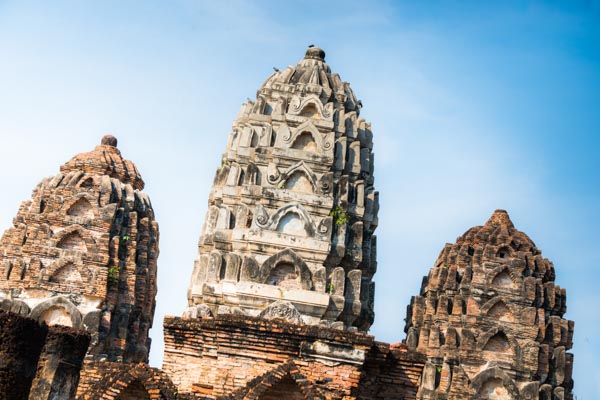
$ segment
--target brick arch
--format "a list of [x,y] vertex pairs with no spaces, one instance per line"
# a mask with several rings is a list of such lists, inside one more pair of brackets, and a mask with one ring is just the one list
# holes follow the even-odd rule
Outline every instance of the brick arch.
[[52,281],[52,277],[63,268],[68,267],[69,264],[72,264],[74,268],[78,271],[82,279],[82,283],[90,283],[93,279],[93,274],[84,264],[80,258],[76,257],[61,257],[52,264],[46,269],[44,271],[44,280]]
[[[298,192],[307,193],[311,194],[315,192],[316,182],[310,178],[312,177],[302,170],[296,170],[285,179],[282,183],[282,188],[287,189]],[[308,181],[308,185],[305,184],[303,185],[300,184],[303,180]]]
[[[89,205],[89,212],[91,212],[94,218],[98,216],[98,207],[94,205],[99,200],[88,193],[79,193],[68,202],[67,201],[62,208],[65,214],[72,216],[81,216],[74,213],[74,210],[78,203],[84,202]],[[91,178],[87,178],[86,180],[93,179]]]
[[143,384],[143,382],[136,378],[132,381],[129,384],[124,390],[122,390],[118,397],[119,400],[151,400],[148,391]]
[[78,224],[74,224],[60,231],[53,235],[51,239],[51,243],[52,247],[59,247],[60,243],[64,240],[70,235],[79,235],[83,239],[87,251],[92,252],[96,251],[96,242],[92,235],[88,231]]
[[[500,265],[490,270],[487,276],[487,282],[488,286],[501,289],[509,289],[513,290],[522,288],[523,279],[521,275],[506,265]],[[499,280],[504,273],[509,277],[511,281],[511,285],[501,285]]]
[[304,230],[308,236],[314,236],[316,229],[313,221],[310,215],[302,205],[298,203],[291,203],[278,209],[271,217],[269,225],[269,228],[276,230],[278,229],[281,221],[286,215],[292,213],[296,214],[301,221],[302,221]]
[[306,117],[320,119],[321,117],[321,112],[318,107],[314,101],[310,101],[303,106],[301,111],[299,113],[300,116],[304,116]]
[[272,230],[276,230],[280,229],[280,221],[287,215],[293,213],[302,221],[303,235],[311,237],[315,236],[316,230],[315,223],[305,208],[300,203],[294,202],[293,203],[289,203],[279,208],[269,217],[265,209],[261,205],[257,205],[255,213],[255,222],[258,227]]
[[239,389],[230,395],[217,397],[221,400],[233,398],[248,400],[259,400],[267,391],[283,381],[288,377],[295,383],[305,399],[324,399],[326,398],[317,387],[316,387],[301,373],[296,365],[291,359],[283,363],[260,376],[252,380],[244,387]]
[[512,306],[507,303],[503,297],[497,296],[484,303],[480,310],[481,315],[486,315],[499,320],[500,315],[488,315],[496,308],[499,306],[503,306],[507,309],[508,313],[504,316],[511,322],[518,322],[518,313],[516,313]]
[[315,138],[311,132],[305,131],[298,135],[292,144],[291,148],[304,151],[315,152],[317,149],[317,144]]
[[81,328],[82,324],[82,315],[74,304],[70,301],[64,297],[60,296],[56,296],[49,299],[39,304],[33,308],[29,316],[31,318],[39,321],[39,320],[45,312],[53,308],[62,309],[64,310],[66,314],[70,317],[71,321],[71,326],[76,329]]
[[316,192],[318,188],[317,182],[318,178],[316,174],[312,170],[304,161],[300,161],[289,168],[284,172],[282,174],[280,178],[280,182],[286,183],[289,178],[296,173],[300,172],[304,174],[310,182],[312,186],[314,192]]
[[152,368],[145,364],[126,365],[114,363],[98,363],[98,367],[103,371],[103,376],[97,381],[87,390],[78,397],[79,400],[105,400],[110,399],[118,400],[129,391],[143,389],[147,394],[149,400],[168,400],[177,398],[177,389],[166,373],[156,368]]
[[272,270],[282,263],[288,263],[293,265],[296,274],[299,278],[303,290],[310,290],[313,288],[312,273],[303,259],[292,250],[288,248],[281,251],[265,260],[259,270],[259,281],[265,283],[270,275]]
[[307,114],[307,109],[316,109],[318,116],[312,118],[321,119],[325,119],[331,114],[325,108],[322,102],[317,95],[312,94],[303,98],[295,97],[291,100],[290,105],[288,112],[294,115],[306,116],[310,117],[313,115]]
[[503,370],[498,367],[493,367],[480,372],[471,382],[471,386],[475,392],[475,393],[480,394],[486,383],[497,380],[506,389],[512,400],[516,400],[520,398],[519,390],[515,383]]
[[510,348],[511,353],[514,355],[515,360],[520,358],[520,347],[517,341],[510,335],[508,335],[504,329],[500,327],[495,327],[482,334],[478,339],[478,346],[479,350],[483,351],[486,346],[493,337],[500,334],[505,336]]
[[78,184],[78,187],[86,189],[88,188],[92,188],[94,185],[95,184],[94,179],[93,177],[86,174],[81,180]]
[[501,246],[497,249],[496,254],[495,253],[496,258],[501,258],[507,259],[514,256],[513,255],[514,251],[513,250],[510,246]]
[[284,136],[283,139],[286,143],[286,147],[292,148],[298,137],[303,134],[310,134],[315,142],[316,148],[316,152],[322,152],[330,149],[332,145],[328,142],[324,140],[323,134],[319,131],[311,121],[306,121],[301,124],[291,132],[289,136]]

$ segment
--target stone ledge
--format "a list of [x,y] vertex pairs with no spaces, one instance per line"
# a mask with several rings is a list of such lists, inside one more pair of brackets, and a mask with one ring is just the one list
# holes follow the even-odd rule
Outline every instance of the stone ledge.
[[300,336],[316,340],[321,339],[339,342],[343,342],[349,345],[372,346],[374,342],[374,337],[365,333],[349,332],[335,329],[312,325],[299,325],[290,323],[280,320],[267,320],[262,318],[238,315],[219,315],[215,318],[202,318],[196,319],[168,316],[165,317],[163,325],[165,329],[171,329],[191,331],[205,330],[238,329],[252,330],[277,334],[292,336]]

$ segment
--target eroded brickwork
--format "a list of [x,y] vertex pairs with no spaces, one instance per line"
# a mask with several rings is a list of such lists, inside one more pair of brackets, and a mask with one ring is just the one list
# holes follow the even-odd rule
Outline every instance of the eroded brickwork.
[[375,342],[368,354],[363,367],[359,388],[359,399],[368,400],[415,399],[417,394],[421,377],[426,360],[425,356],[413,350],[409,350],[405,344],[399,343],[391,345],[380,342]]
[[44,179],[34,190],[31,199],[22,203],[11,227],[6,230],[0,242],[0,307],[40,321],[85,329],[92,334],[91,355],[113,360],[142,361],[147,359],[150,341],[148,337],[155,306],[156,282],[156,262],[158,255],[158,229],[150,201],[142,191],[144,184],[135,166],[120,155],[115,137],[106,136],[93,151],[78,155],[62,166],[56,176]]
[[83,400],[174,400],[184,400],[193,398],[180,393],[165,373],[156,368],[152,368],[143,363],[133,364],[110,362],[86,362],[82,371],[76,399]]
[[38,363],[36,375],[32,383],[29,399],[34,400],[74,399],[79,381],[81,367],[90,342],[90,335],[83,331],[59,325],[50,326]]
[[562,318],[566,310],[566,291],[555,284],[555,272],[551,262],[541,256],[541,252],[527,235],[515,229],[505,210],[497,210],[485,225],[470,229],[453,244],[446,245],[428,276],[424,280],[420,295],[412,298],[407,317],[407,345],[428,356],[419,397],[423,399],[462,399],[466,398],[497,399],[571,399],[573,355],[567,352],[572,346],[574,323]]

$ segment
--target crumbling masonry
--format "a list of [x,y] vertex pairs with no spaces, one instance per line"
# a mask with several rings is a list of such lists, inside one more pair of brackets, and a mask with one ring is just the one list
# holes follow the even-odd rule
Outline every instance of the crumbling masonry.
[[188,306],[181,317],[166,317],[164,322],[165,350],[162,370],[146,365],[155,303],[159,229],[141,177],[133,163],[122,158],[115,138],[107,135],[92,152],[80,154],[62,166],[59,175],[41,181],[0,241],[0,355],[0,399],[272,399],[509,399],[572,400],[572,353],[573,322],[565,320],[566,292],[555,284],[554,268],[526,235],[516,230],[505,211],[496,211],[484,226],[470,229],[453,245],[447,245],[408,308],[405,342],[392,345],[375,341],[367,332],[374,319],[378,194],[374,188],[373,136],[370,124],[359,117],[362,105],[348,85],[325,62],[325,51],[312,46],[297,66],[275,71],[258,90],[256,100],[244,103],[233,127],[213,184],[188,291]]
[[34,190],[31,199],[23,202],[13,222],[14,226],[6,230],[0,242],[0,290],[3,308],[48,324],[57,324],[84,329],[91,334],[92,340],[88,353],[92,356],[115,361],[136,362],[147,360],[150,342],[148,335],[155,307],[156,283],[156,262],[158,255],[158,229],[148,197],[141,192],[145,184],[132,162],[122,159],[115,137],[106,136],[93,151],[77,155],[61,167],[58,175],[44,179]]

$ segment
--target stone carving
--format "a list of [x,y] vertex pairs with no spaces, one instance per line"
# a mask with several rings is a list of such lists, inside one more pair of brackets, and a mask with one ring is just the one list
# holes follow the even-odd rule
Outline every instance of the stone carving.
[[6,230],[0,242],[0,298],[13,304],[11,310],[40,321],[86,329],[92,338],[89,355],[113,360],[142,361],[147,359],[149,346],[148,331],[152,325],[156,288],[156,263],[158,255],[158,226],[148,197],[142,191],[144,183],[134,164],[122,158],[115,137],[105,135],[100,145],[90,152],[77,155],[63,165],[55,177],[45,179],[33,190],[32,199],[24,202],[14,220],[14,226]]
[[185,318],[212,318],[213,314],[209,307],[205,304],[201,304],[201,305],[189,307],[184,311],[183,316]]
[[446,245],[422,286],[421,295],[413,297],[408,312],[406,329],[408,347],[417,349],[428,356],[429,362],[425,368],[418,399],[431,399],[443,397],[449,399],[484,398],[521,399],[535,399],[542,398],[552,398],[555,392],[566,393],[567,398],[572,398],[571,391],[573,384],[571,377],[573,356],[565,351],[572,347],[573,322],[561,318],[566,310],[566,291],[554,284],[555,275],[552,263],[541,256],[541,252],[525,234],[516,230],[505,211],[497,210],[484,226],[470,229],[452,245]]
[[259,276],[259,270],[260,272],[259,266],[254,257],[250,256],[244,256],[240,278],[241,281],[256,281]]
[[276,301],[260,312],[258,316],[266,319],[282,319],[288,322],[292,323],[299,324],[303,323],[302,315],[297,310],[292,303],[285,301]]
[[[377,226],[377,194],[374,190],[372,140],[371,126],[359,117],[361,107],[353,92],[325,62],[325,53],[319,48],[308,48],[304,59],[295,66],[273,73],[258,91],[256,100],[245,103],[235,121],[209,197],[209,209],[199,243],[198,260],[210,254],[205,275],[196,263],[188,292],[189,306],[205,304],[216,314],[219,306],[240,307],[248,314],[256,317],[267,304],[283,299],[289,300],[309,324],[340,322],[335,327],[356,328],[366,332],[373,321],[373,287],[369,284],[375,271],[376,243],[373,233]],[[266,261],[285,250],[293,251],[294,256],[289,265],[279,266]],[[350,288],[345,282],[345,274],[333,271],[349,271]],[[234,252],[241,261],[229,257]]]

